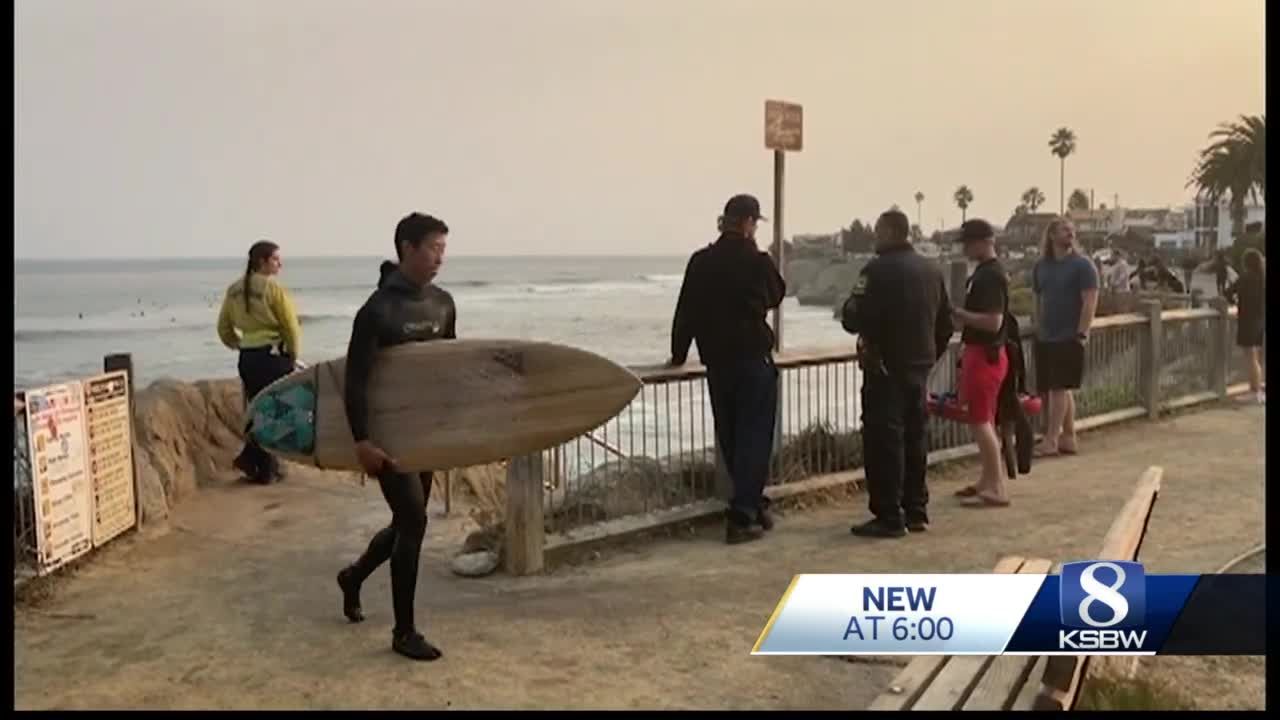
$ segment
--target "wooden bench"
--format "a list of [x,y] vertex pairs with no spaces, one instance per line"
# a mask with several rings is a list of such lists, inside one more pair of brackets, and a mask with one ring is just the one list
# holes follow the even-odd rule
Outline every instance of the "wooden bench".
[[[1075,703],[1086,671],[1088,656],[916,656],[895,678],[888,689],[873,701],[868,710],[1070,710]],[[1112,523],[1096,560],[1137,560],[1161,484],[1162,468],[1152,466],[1144,472],[1130,498]],[[992,572],[1033,574],[1057,571],[1059,567],[1044,558],[1002,557]],[[1095,658],[1119,673],[1131,675],[1139,658],[1134,656]]]

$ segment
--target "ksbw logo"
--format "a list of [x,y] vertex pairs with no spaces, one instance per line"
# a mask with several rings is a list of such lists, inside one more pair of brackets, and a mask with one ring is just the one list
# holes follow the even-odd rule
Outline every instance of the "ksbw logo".
[[1063,564],[1060,576],[1060,613],[1062,625],[1072,629],[1059,631],[1059,648],[1063,650],[1128,651],[1142,651],[1148,632],[1143,627],[1145,623],[1146,587],[1144,568],[1141,563],[1118,561],[1086,561]]

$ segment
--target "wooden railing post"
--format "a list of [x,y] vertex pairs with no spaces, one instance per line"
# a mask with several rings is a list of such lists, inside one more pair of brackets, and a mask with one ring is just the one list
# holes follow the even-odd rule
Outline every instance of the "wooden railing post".
[[1226,398],[1232,343],[1230,328],[1229,305],[1225,298],[1215,297],[1209,300],[1210,307],[1217,311],[1217,318],[1210,324],[1213,329],[1212,338],[1212,356],[1209,389],[1221,398]]
[[1146,300],[1142,302],[1142,312],[1148,316],[1147,332],[1143,340],[1142,371],[1144,398],[1149,419],[1158,419],[1161,405],[1160,390],[1160,377],[1162,366],[1162,345],[1163,337],[1162,314],[1162,304],[1160,300]]
[[104,373],[125,371],[128,389],[128,406],[129,430],[131,446],[130,453],[132,468],[134,505],[136,529],[141,531],[143,524],[143,512],[141,506],[138,467],[138,457],[134,415],[135,411],[134,399],[135,387],[135,377],[131,353],[121,353],[104,356],[103,363]]
[[507,571],[513,575],[527,575],[542,572],[544,565],[544,554],[543,465],[540,452],[509,460],[506,481],[507,509],[505,521],[506,541],[505,563]]

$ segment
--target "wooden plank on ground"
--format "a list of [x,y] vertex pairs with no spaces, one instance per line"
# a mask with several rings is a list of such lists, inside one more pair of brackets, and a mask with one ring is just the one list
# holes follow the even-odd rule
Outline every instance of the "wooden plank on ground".
[[1089,657],[1083,657],[1067,688],[1063,691],[1055,688],[1044,687],[1041,693],[1036,696],[1032,709],[1039,711],[1068,711],[1074,707],[1089,659]]
[[[1152,512],[1160,491],[1163,471],[1161,466],[1150,466],[1139,480],[1132,495],[1113,522],[1104,539],[1097,559],[1131,561],[1138,558]],[[1037,707],[1042,705],[1049,709],[1072,704],[1083,675],[1086,657],[1082,656],[1052,656],[1047,661],[1043,680],[1045,688]]]
[[[868,709],[875,710],[935,709],[938,705],[946,705],[945,709],[954,708],[956,702],[946,699],[950,691],[937,689],[940,680],[948,687],[961,683],[963,691],[969,686],[963,682],[966,675],[971,677],[981,668],[973,669],[971,661],[976,660],[980,664],[988,660],[983,656],[918,656],[894,679],[889,689],[876,698]],[[1021,557],[1011,556],[1000,559],[993,570],[997,573],[1016,573],[1026,560]],[[950,666],[959,663],[957,670],[952,670]],[[922,700],[927,707],[921,706]]]
[[[1006,655],[995,657],[961,706],[962,710],[1007,710],[1015,703],[1017,695],[1029,693],[1031,700],[1038,693],[1044,665],[1044,659],[1030,656],[1018,656]],[[1053,563],[1046,559],[1033,558],[1026,561],[1018,571],[1019,574],[1034,574],[1047,573],[1052,569]]]
[[1133,494],[1113,523],[1104,539],[1098,559],[1105,560],[1133,560],[1138,557],[1142,540],[1145,535],[1153,507],[1160,491],[1163,471],[1160,466],[1151,466],[1144,472]]
[[[1042,677],[1048,659],[1047,655],[1029,659],[1035,660],[1031,666],[1027,677],[1029,681],[1022,684],[1009,709],[1015,711],[1030,710],[1034,707],[1042,686],[1037,679]],[[1006,656],[999,659],[1005,659]]]
[[924,689],[950,658],[946,656],[917,656],[908,665],[892,682],[889,688],[878,696],[866,709],[870,710],[899,711],[909,709]]

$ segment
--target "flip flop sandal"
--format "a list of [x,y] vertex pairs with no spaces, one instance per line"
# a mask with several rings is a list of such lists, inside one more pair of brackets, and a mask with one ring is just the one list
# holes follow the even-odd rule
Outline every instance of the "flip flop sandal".
[[1059,456],[1063,454],[1060,449],[1051,451],[1044,448],[1042,446],[1038,445],[1033,448],[1032,457],[1039,459],[1055,457]]
[[965,507],[974,508],[998,508],[1009,507],[1012,503],[1008,500],[1001,500],[985,495],[975,495],[972,501],[963,503]]
[[972,497],[976,496],[978,492],[976,486],[967,486],[953,493],[955,497],[964,498]]

